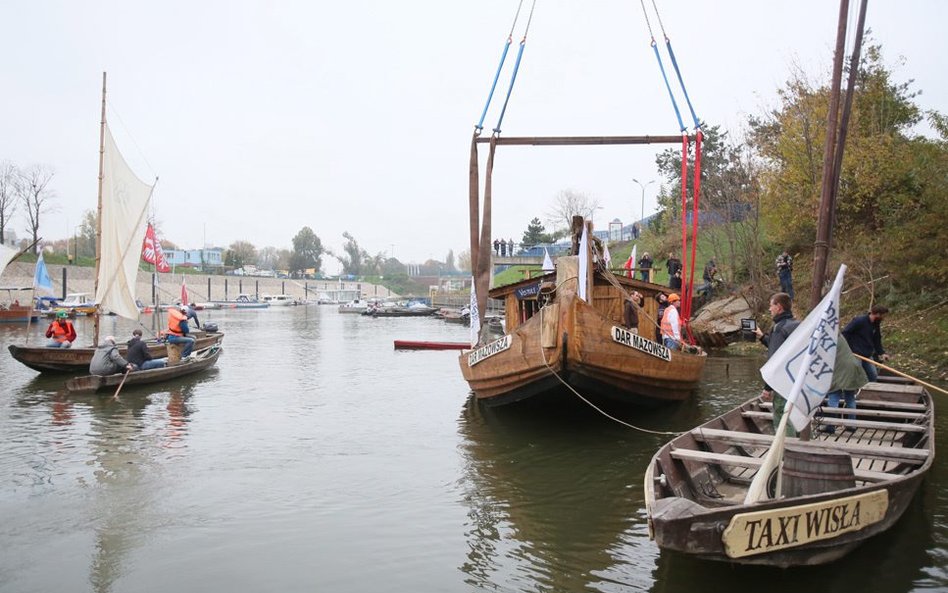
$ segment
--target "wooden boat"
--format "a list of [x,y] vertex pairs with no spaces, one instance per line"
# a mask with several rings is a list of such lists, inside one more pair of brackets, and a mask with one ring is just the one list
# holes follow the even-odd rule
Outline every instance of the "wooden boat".
[[393,307],[371,308],[367,310],[365,314],[374,317],[432,317],[439,309],[428,306],[397,306]]
[[66,390],[72,393],[89,393],[107,389],[115,390],[124,379],[124,386],[142,385],[166,381],[199,372],[213,366],[221,355],[222,349],[218,344],[209,348],[194,351],[190,358],[168,366],[154,369],[134,371],[128,373],[126,378],[124,372],[105,376],[89,375],[72,378],[66,381]]
[[[697,387],[706,359],[704,352],[672,351],[656,341],[657,326],[647,322],[658,318],[656,295],[667,288],[600,270],[593,272],[589,301],[577,296],[578,256],[559,257],[557,272],[491,290],[490,297],[505,302],[506,335],[461,355],[459,361],[462,373],[477,398],[485,403],[501,405],[537,396],[574,390],[585,398],[603,403],[646,406],[683,400]],[[644,295],[645,299],[639,334],[633,334],[622,327],[624,294],[634,288]]]
[[18,299],[13,296],[13,291],[32,291],[32,287],[0,287],[0,291],[6,291],[8,298],[8,304],[0,304],[0,323],[24,323],[37,321],[38,317],[35,311],[29,306],[20,305]]
[[447,342],[425,341],[399,340],[394,340],[394,349],[417,350],[461,350],[470,348],[470,342]]
[[[661,548],[713,560],[784,567],[822,564],[839,559],[867,539],[889,529],[907,508],[934,459],[934,411],[930,394],[919,384],[870,382],[860,393],[856,409],[823,409],[811,441],[787,438],[783,468],[783,497],[745,506],[746,491],[773,439],[772,407],[756,398],[672,440],[657,452],[646,471],[644,484],[649,533]],[[836,427],[833,435],[819,430],[820,426]],[[846,419],[844,414],[854,414],[855,420]]]
[[[41,346],[24,346],[10,345],[8,348],[13,358],[32,369],[44,373],[71,373],[76,374],[87,373],[95,350],[95,347],[49,348]],[[203,332],[197,331],[192,334],[197,340],[194,349],[204,349],[221,343],[224,334],[220,332]],[[153,357],[159,358],[166,356],[166,343],[153,340],[148,340],[148,348]],[[119,346],[120,353],[124,356],[127,347],[123,344]]]

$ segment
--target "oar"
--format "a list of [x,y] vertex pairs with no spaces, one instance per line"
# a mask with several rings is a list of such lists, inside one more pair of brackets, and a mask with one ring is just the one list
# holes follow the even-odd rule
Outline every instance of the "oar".
[[947,395],[948,395],[948,391],[914,377],[906,373],[901,372],[893,368],[881,363],[854,353],[855,357],[900,376],[914,381],[924,386],[938,391]]
[[113,396],[113,401],[117,401],[118,399],[119,393],[131,369],[127,368],[121,382],[120,383],[116,391]]

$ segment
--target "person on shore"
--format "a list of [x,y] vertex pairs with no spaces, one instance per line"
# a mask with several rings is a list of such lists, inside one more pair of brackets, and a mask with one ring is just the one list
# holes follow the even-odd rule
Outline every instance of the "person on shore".
[[704,268],[703,273],[703,284],[699,289],[698,293],[705,298],[710,297],[717,272],[716,264],[714,259],[710,259]]
[[509,256],[513,256],[514,254],[514,250],[515,244],[512,238],[508,238],[508,252]]
[[680,267],[674,271],[669,283],[669,288],[675,291],[680,291],[682,284],[681,271]]
[[632,291],[625,300],[624,305],[624,327],[634,333],[639,334],[639,317],[638,312],[643,303],[643,296],[637,291]]
[[[852,319],[842,331],[853,353],[868,359],[887,361],[890,357],[883,349],[881,337],[881,323],[889,311],[887,307],[880,305],[874,305],[867,314],[858,316]],[[866,361],[860,361],[870,381],[876,381],[878,377],[878,372],[875,365]]]
[[[792,313],[792,301],[788,294],[780,292],[773,295],[769,302],[769,310],[774,323],[770,333],[765,335],[757,326],[755,333],[760,342],[767,347],[767,359],[769,360],[791,334],[799,325],[799,320],[794,319]],[[786,401],[784,397],[775,391],[766,383],[759,397],[764,401],[773,401],[773,420],[775,429],[779,424],[783,414]],[[788,423],[786,430],[787,436],[796,436],[796,430]]]
[[661,319],[661,329],[662,343],[668,348],[672,350],[681,350],[681,335],[680,318],[678,310],[680,307],[680,297],[676,292],[668,296],[668,305],[665,309]]
[[90,365],[90,374],[101,376],[109,375],[134,370],[134,367],[124,358],[120,355],[113,336],[108,336],[104,340],[96,349],[93,355]]
[[167,339],[170,344],[183,344],[184,348],[181,354],[182,359],[187,358],[191,353],[196,342],[195,338],[188,335],[190,332],[187,321],[187,306],[181,304],[179,307],[169,309],[168,314],[168,332]]
[[499,256],[500,254],[499,240],[495,239],[493,242],[493,246],[495,255]]
[[776,267],[780,283],[780,288],[781,292],[788,294],[792,302],[794,298],[794,293],[792,281],[793,258],[789,255],[788,250],[785,248],[781,254],[776,260]]
[[132,364],[137,370],[147,370],[166,366],[167,358],[154,359],[150,353],[146,343],[141,339],[142,333],[141,329],[135,329],[131,340],[127,343],[128,347],[126,355],[128,362]]
[[499,242],[500,252],[500,256],[502,257],[506,257],[507,253],[506,255],[507,244],[504,240],[500,240]]
[[45,334],[48,339],[45,347],[52,348],[70,348],[77,335],[74,326],[68,318],[66,311],[58,311],[54,320],[48,327]]
[[668,273],[669,278],[674,278],[676,271],[680,271],[682,268],[682,264],[680,259],[674,256],[673,252],[669,252],[668,257],[666,264],[666,268]]
[[645,252],[641,258],[639,259],[638,266],[640,270],[640,276],[643,281],[648,281],[653,262],[651,257],[648,252]]

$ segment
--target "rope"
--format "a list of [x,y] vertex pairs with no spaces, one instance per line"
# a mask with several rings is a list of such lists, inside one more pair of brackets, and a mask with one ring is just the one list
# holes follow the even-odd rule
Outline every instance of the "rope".
[[475,127],[476,131],[475,135],[479,135],[479,133],[483,128],[483,123],[493,96],[503,66],[505,62],[512,39],[513,34],[522,6],[523,0],[520,0],[511,28],[504,46],[503,52],[492,83],[489,94],[482,113],[477,125]]
[[[562,378],[550,365],[545,355],[544,349],[541,344],[540,349],[541,358],[548,370],[568,389],[582,401],[599,413],[609,419],[628,428],[649,434],[669,436],[676,436],[682,433],[663,431],[657,431],[640,427],[629,423],[615,417],[606,412],[597,406],[577,391]],[[540,324],[543,325],[543,314],[547,307],[543,307],[540,311]]]
[[644,0],[640,0],[641,5],[648,30],[650,38],[650,44],[653,50],[668,93],[681,131],[686,131],[677,103],[669,83],[667,75],[663,65],[655,38],[651,28],[646,9],[644,4]]
[[701,128],[700,121],[693,108],[689,95],[685,86],[683,80],[671,43],[670,39],[665,30],[655,0],[652,0],[653,7],[663,35],[670,58],[678,79],[694,122],[694,126],[696,130]]

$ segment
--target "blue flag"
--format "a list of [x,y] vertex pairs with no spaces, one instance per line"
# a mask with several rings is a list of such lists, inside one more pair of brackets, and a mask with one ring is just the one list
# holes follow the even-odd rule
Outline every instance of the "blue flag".
[[36,265],[33,285],[34,291],[49,296],[53,296],[53,289],[52,282],[41,252],[37,261]]

